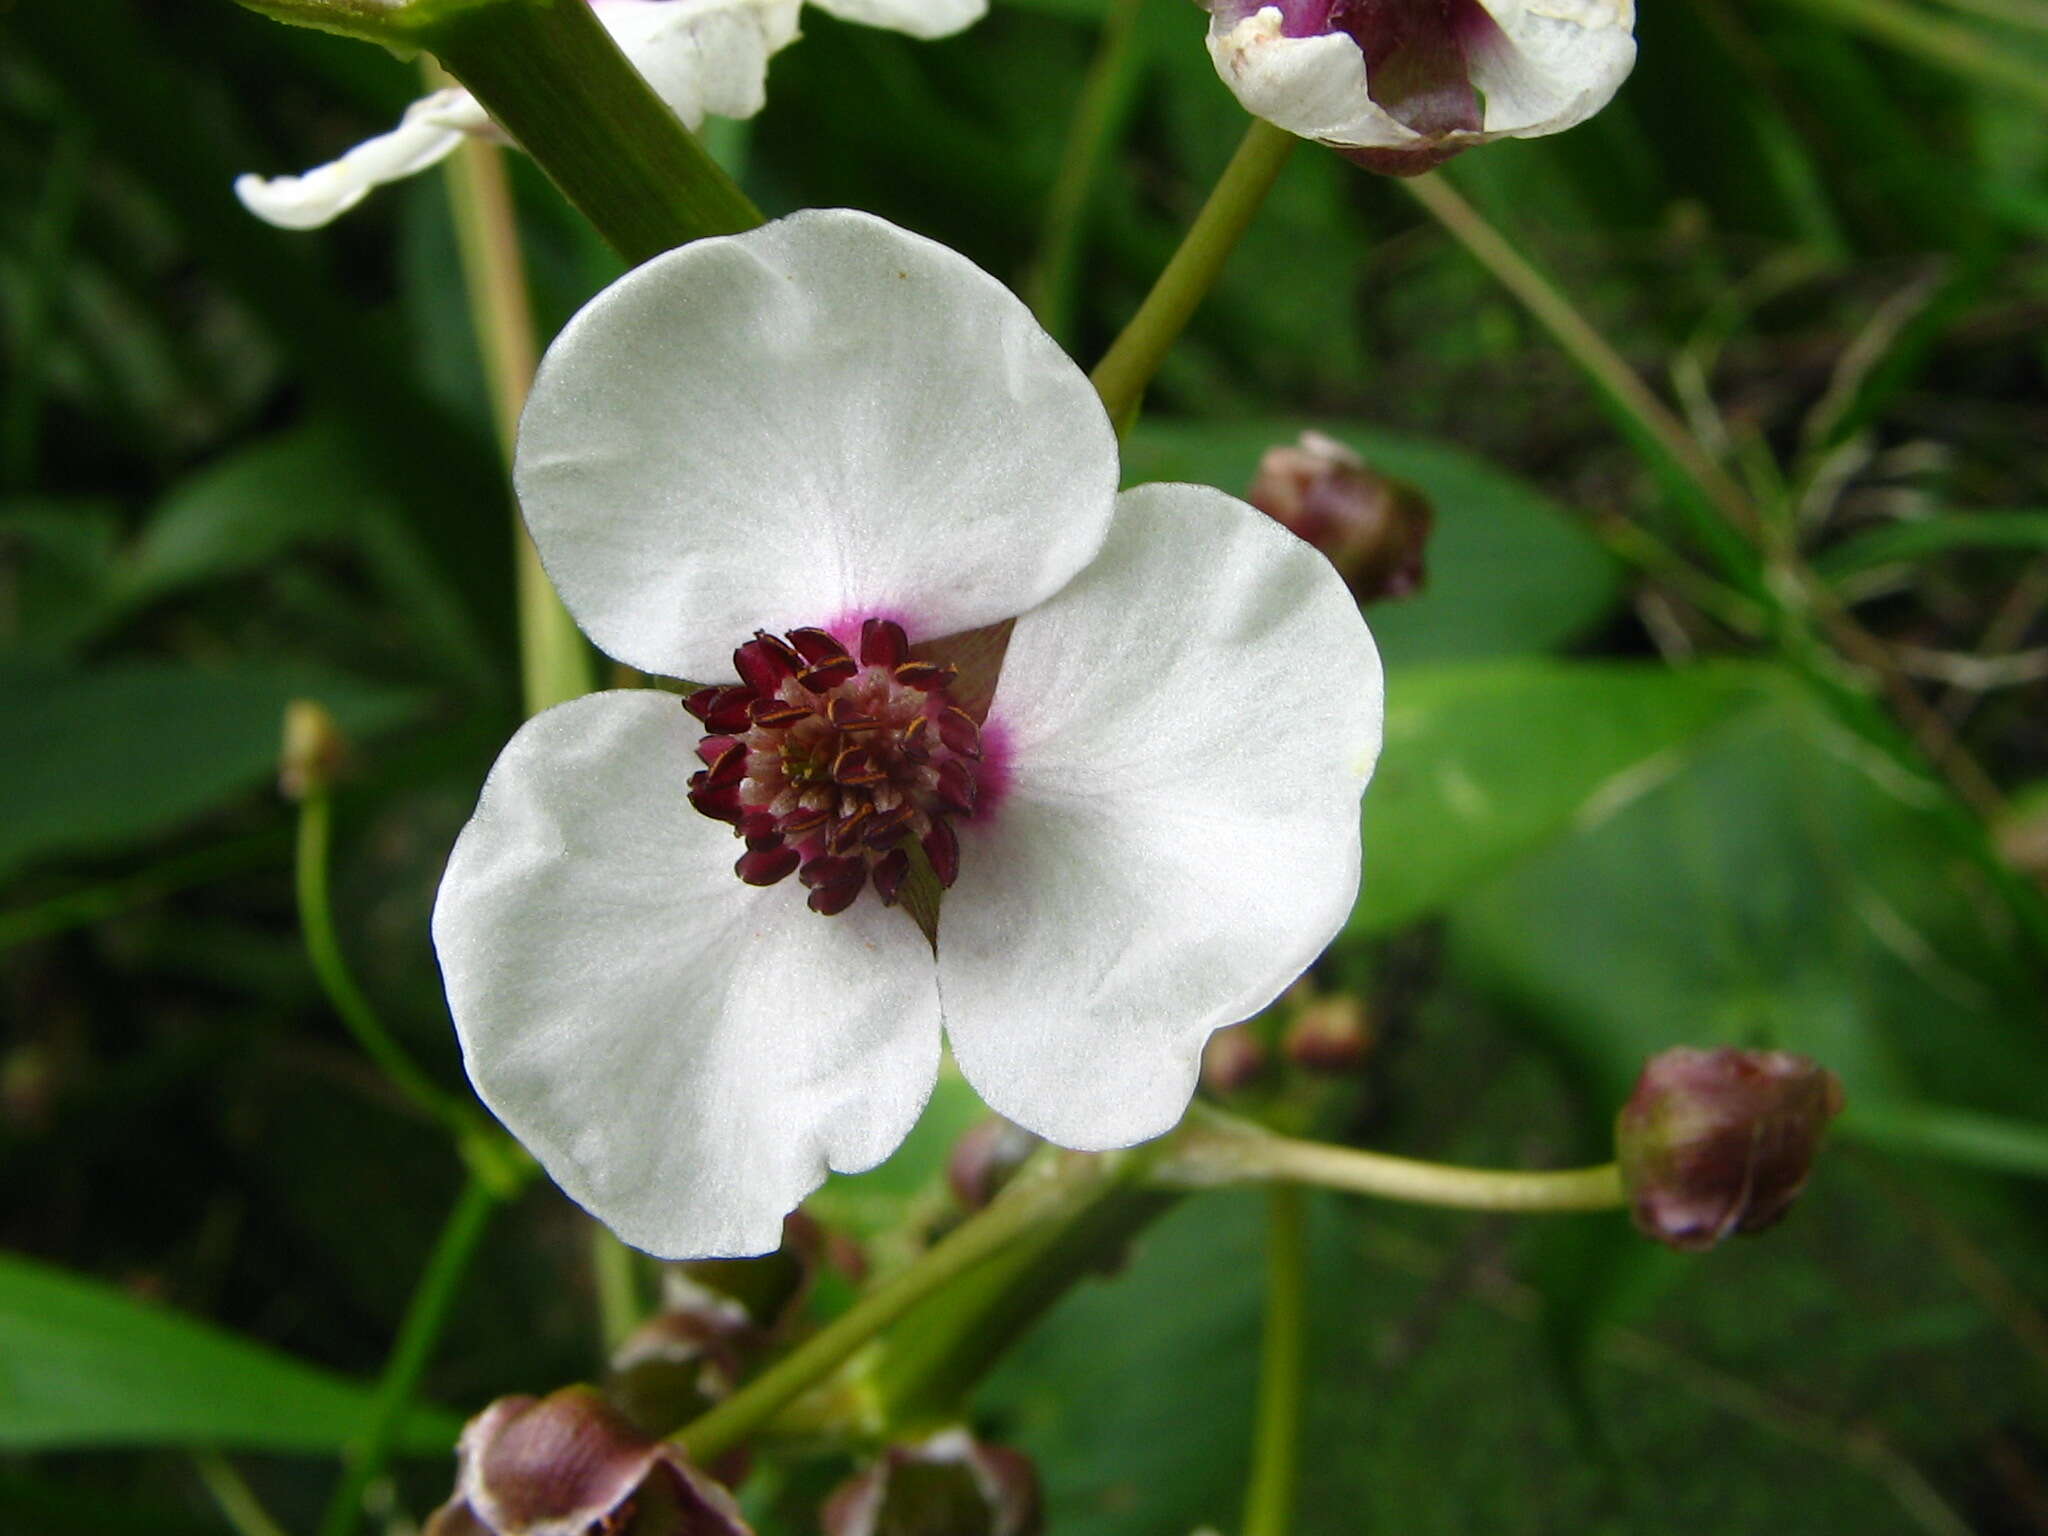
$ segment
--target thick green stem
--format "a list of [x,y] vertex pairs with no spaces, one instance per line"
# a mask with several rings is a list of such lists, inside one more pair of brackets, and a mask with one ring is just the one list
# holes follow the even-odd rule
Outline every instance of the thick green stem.
[[1252,1458],[1242,1536],[1285,1536],[1291,1524],[1297,1479],[1305,1355],[1306,1261],[1305,1200],[1300,1188],[1278,1184],[1268,1194],[1266,1308]]
[[421,1379],[500,1194],[485,1178],[472,1175],[461,1193],[422,1274],[380,1380],[363,1433],[348,1452],[343,1477],[322,1518],[320,1536],[348,1536],[359,1520],[364,1492],[383,1469],[402,1419],[412,1404]]
[[759,212],[626,60],[584,0],[483,0],[472,4],[442,7],[415,35],[517,140],[622,256],[635,263],[697,238],[752,229],[764,221]]
[[1168,1187],[1195,1189],[1251,1182],[1282,1181],[1313,1185],[1397,1201],[1442,1207],[1521,1213],[1618,1210],[1625,1202],[1619,1172],[1614,1164],[1560,1171],[1489,1170],[1452,1166],[1284,1137],[1247,1122],[1197,1107],[1153,1170],[1155,1181]]
[[1027,1234],[1059,1227],[1087,1208],[1104,1184],[1118,1177],[1119,1155],[1094,1156],[1071,1155],[1027,1168],[992,1204],[966,1221],[901,1272],[870,1291],[840,1316],[726,1400],[687,1426],[673,1438],[701,1465],[739,1444],[800,1395],[826,1377],[917,1304],[982,1265]]
[[[508,463],[513,453],[519,420],[539,358],[514,201],[501,150],[494,144],[472,138],[447,163],[452,212],[471,313],[498,436]],[[525,705],[529,715],[590,691],[595,683],[590,651],[549,580],[521,518],[513,516],[518,624]]]
[[1055,337],[1065,340],[1072,325],[1076,276],[1091,192],[1133,101],[1143,58],[1138,22],[1145,0],[1112,0],[1104,18],[1096,55],[1082,84],[1060,163],[1047,203],[1039,249],[1025,296],[1041,324]]
[[1188,232],[1135,315],[1096,367],[1092,379],[1120,436],[1134,420],[1145,391],[1166,354],[1216,280],[1228,258],[1266,198],[1297,142],[1293,135],[1255,118]]

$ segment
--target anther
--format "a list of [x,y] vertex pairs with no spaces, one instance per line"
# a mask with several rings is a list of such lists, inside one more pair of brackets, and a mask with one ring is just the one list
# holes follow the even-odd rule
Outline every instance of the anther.
[[787,726],[812,714],[810,706],[786,703],[779,696],[754,699],[748,708],[751,724],[772,728]]
[[901,887],[909,872],[909,860],[906,852],[899,848],[885,855],[875,863],[871,873],[876,892],[886,906],[895,906]]
[[831,771],[832,778],[841,785],[864,786],[882,782],[887,777],[871,753],[863,747],[853,746],[841,751],[835,759]]
[[950,888],[958,877],[960,852],[957,837],[950,825],[943,821],[934,821],[931,829],[922,840],[922,847],[942,888]]
[[951,759],[940,766],[936,791],[942,801],[963,814],[971,813],[975,805],[978,787],[972,771],[959,759]]
[[825,712],[826,721],[841,732],[854,733],[876,730],[885,723],[865,713],[844,696],[836,696],[826,701]]
[[735,668],[746,686],[756,695],[773,694],[784,680],[795,674],[799,663],[795,655],[784,642],[763,632],[757,632],[756,639],[735,649],[733,660]]
[[787,639],[805,665],[816,666],[852,659],[845,647],[830,633],[818,627],[805,627],[787,632]]
[[858,664],[850,657],[842,653],[839,657],[808,667],[798,674],[799,681],[812,692],[824,692],[851,679],[859,670]]
[[957,674],[957,669],[951,665],[922,661],[905,661],[891,669],[895,681],[928,693],[947,686]]
[[744,730],[749,723],[748,706],[752,695],[746,687],[713,687],[699,688],[682,700],[684,708],[713,731]]
[[860,660],[863,666],[896,668],[906,659],[908,644],[907,636],[900,625],[891,620],[871,618],[864,622],[860,640]]
[[796,850],[785,845],[770,849],[751,849],[741,856],[734,866],[735,872],[741,880],[751,885],[766,886],[775,884],[796,870],[800,862],[800,856]]
[[963,756],[979,760],[982,755],[979,726],[971,717],[955,706],[946,706],[938,716],[937,725],[941,739],[950,750]]

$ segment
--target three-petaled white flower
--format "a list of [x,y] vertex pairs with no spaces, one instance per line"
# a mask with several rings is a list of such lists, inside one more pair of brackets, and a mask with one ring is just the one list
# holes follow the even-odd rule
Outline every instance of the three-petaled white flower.
[[[694,130],[706,116],[749,118],[763,108],[768,58],[797,39],[801,0],[590,0],[593,11],[631,62],[686,126]],[[336,160],[297,176],[266,178],[248,173],[237,178],[234,192],[250,211],[271,224],[292,229],[320,228],[362,200],[372,189],[423,171],[451,154],[465,136],[497,132],[484,108],[466,90],[450,87],[413,102],[396,128],[354,147]],[[951,35],[984,15],[987,0],[810,0],[838,17],[928,39]]]
[[[823,210],[667,253],[620,280],[579,313],[548,352],[521,429],[516,488],[544,562],[579,624],[610,655],[645,671],[716,683],[688,696],[653,690],[603,692],[550,709],[521,728],[495,765],[441,884],[433,931],[466,1064],[479,1093],[569,1193],[633,1244],[663,1255],[736,1255],[774,1248],[784,1215],[832,1169],[861,1171],[899,1145],[934,1085],[943,1030],[968,1081],[1004,1116],[1069,1148],[1123,1146],[1167,1131],[1186,1108],[1207,1034],[1262,1008],[1305,969],[1346,919],[1359,881],[1358,801],[1379,750],[1381,665],[1358,609],[1325,559],[1253,508],[1208,487],[1151,484],[1118,494],[1116,441],[1091,385],[1005,288],[959,255],[862,213]],[[945,886],[933,944],[897,901],[919,861]]]
[[1400,175],[1420,174],[1470,146],[1505,137],[1537,137],[1576,126],[1606,105],[1630,72],[1635,58],[1633,0],[1208,0],[1212,13],[1208,43],[1216,68],[1247,110],[1294,134],[1322,142],[1376,171]]

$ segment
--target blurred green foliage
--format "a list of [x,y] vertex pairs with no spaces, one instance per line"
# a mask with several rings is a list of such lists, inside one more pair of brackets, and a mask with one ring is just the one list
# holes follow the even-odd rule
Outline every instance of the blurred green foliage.
[[[1426,593],[1372,614],[1389,663],[1389,747],[1366,811],[1366,895],[1318,981],[1371,997],[1378,1044],[1337,1132],[1416,1156],[1529,1165],[1602,1157],[1606,1124],[1644,1053],[1684,1040],[1807,1049],[1845,1077],[1852,1109],[1805,1205],[1769,1238],[1681,1265],[1598,1217],[1525,1224],[1317,1201],[1301,1532],[2048,1530],[2048,1208],[2039,1185],[1972,1167],[1968,1137],[1926,1160],[1879,1136],[1886,1107],[2040,1121],[2048,1068],[2042,961],[1935,778],[1845,726],[1826,696],[1656,573],[1628,564],[1627,526],[1678,536],[1666,498],[1541,331],[1393,185],[1303,150],[1162,375],[1128,453],[1129,479],[1194,478],[1242,492],[1261,450],[1315,424],[1431,494],[1440,520]],[[453,1087],[459,1081],[424,932],[439,864],[516,712],[507,513],[442,190],[430,177],[385,192],[321,235],[280,235],[240,212],[230,178],[313,165],[387,123],[417,88],[408,65],[218,5],[25,0],[0,14],[0,1000],[1,1176],[0,1371],[0,1531],[220,1530],[187,1450],[231,1449],[288,1529],[311,1528],[332,1474],[320,1452],[346,1441],[462,1175],[448,1147],[352,1053],[299,956],[284,807],[266,787],[283,701],[317,695],[359,742],[339,816],[337,903],[345,945],[396,1032]],[[1447,173],[1681,409],[1997,780],[2041,818],[2048,538],[2048,430],[2048,126],[2028,94],[1783,0],[1667,0],[1640,16],[1641,66],[1615,106],[1572,135],[1475,151]],[[1258,1226],[1250,1197],[1199,1196],[1148,1231],[1121,1272],[1081,1287],[1021,1342],[976,1400],[989,1425],[1040,1458],[1055,1534],[1230,1528],[1241,1497],[1258,1342]],[[1098,0],[1016,0],[955,40],[921,45],[809,13],[757,123],[719,140],[760,206],[861,205],[944,241],[1021,284],[1103,8]],[[1120,136],[1089,198],[1065,343],[1090,361],[1133,310],[1242,130],[1187,5],[1146,0]],[[449,1411],[595,1374],[598,1326],[581,1216],[543,1188],[497,1223],[427,1380]],[[813,1213],[892,1263],[905,1234],[947,1211],[935,1175],[968,1106],[950,1087],[923,1133],[883,1172],[825,1190]],[[514,173],[543,336],[618,269],[596,238],[523,162]],[[2048,8],[1907,1],[2048,79]],[[768,1530],[802,1531],[838,1463],[766,1464],[748,1490]],[[408,1430],[396,1501],[417,1514],[446,1489],[448,1412]]]

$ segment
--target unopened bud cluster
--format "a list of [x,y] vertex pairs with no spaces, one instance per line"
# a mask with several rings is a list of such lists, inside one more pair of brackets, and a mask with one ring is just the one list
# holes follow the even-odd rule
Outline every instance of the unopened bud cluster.
[[1362,604],[1405,597],[1420,589],[1425,579],[1425,551],[1434,520],[1429,500],[1413,486],[1377,471],[1344,443],[1310,430],[1294,444],[1276,446],[1265,453],[1245,499],[1326,555]]

